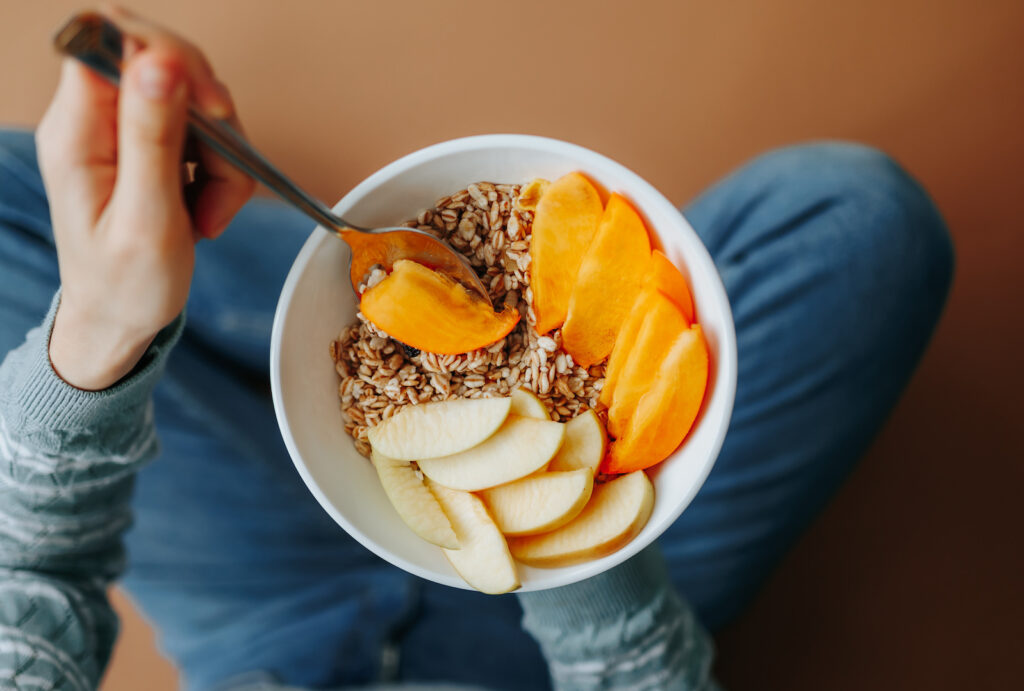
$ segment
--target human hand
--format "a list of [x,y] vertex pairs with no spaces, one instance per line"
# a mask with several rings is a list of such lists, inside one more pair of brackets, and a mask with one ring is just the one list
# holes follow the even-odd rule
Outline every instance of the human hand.
[[35,134],[40,167],[48,196],[60,269],[62,294],[49,344],[50,361],[61,378],[81,390],[106,389],[129,373],[144,353],[155,335],[178,316],[187,300],[194,265],[195,245],[199,239],[218,236],[255,189],[252,180],[204,147],[198,153],[199,177],[190,187],[188,205],[183,190],[183,161],[187,108],[190,100],[206,113],[238,126],[231,97],[196,47],[165,30],[117,9],[105,13],[134,39],[126,39],[120,91],[72,59],[65,59],[58,89]]

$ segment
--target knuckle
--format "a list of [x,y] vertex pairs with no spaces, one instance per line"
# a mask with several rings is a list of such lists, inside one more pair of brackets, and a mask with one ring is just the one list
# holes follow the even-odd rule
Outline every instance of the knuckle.
[[117,233],[112,235],[105,244],[105,252],[108,263],[117,266],[131,265],[137,262],[140,250],[139,244],[134,235],[130,233]]
[[179,143],[182,138],[181,133],[166,123],[140,119],[124,125],[129,130],[132,140],[162,149],[180,148]]

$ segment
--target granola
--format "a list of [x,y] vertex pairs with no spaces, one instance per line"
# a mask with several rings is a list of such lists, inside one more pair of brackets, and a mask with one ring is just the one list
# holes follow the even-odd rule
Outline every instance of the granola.
[[[403,225],[431,232],[465,255],[488,289],[495,306],[514,305],[523,316],[511,334],[487,347],[459,355],[442,355],[410,349],[376,328],[361,314],[330,343],[330,354],[340,379],[339,394],[347,431],[361,454],[370,456],[367,430],[406,406],[428,401],[509,395],[518,386],[535,392],[558,421],[565,421],[590,408],[595,408],[604,380],[605,364],[598,364],[586,369],[575,364],[562,347],[560,329],[543,336],[536,334],[530,282],[530,245],[536,187],[479,182],[440,200]],[[359,287],[359,294],[385,277],[382,270],[376,268]]]

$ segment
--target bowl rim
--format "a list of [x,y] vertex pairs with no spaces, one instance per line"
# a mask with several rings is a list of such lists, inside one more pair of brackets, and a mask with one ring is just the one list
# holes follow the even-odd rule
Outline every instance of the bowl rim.
[[[381,184],[408,169],[440,157],[481,149],[512,148],[536,149],[563,155],[579,163],[585,173],[589,161],[598,167],[614,169],[627,183],[622,187],[632,196],[644,196],[646,203],[657,205],[677,216],[682,225],[697,237],[697,249],[712,268],[711,278],[724,300],[720,300],[725,326],[720,335],[720,354],[716,362],[716,389],[721,387],[724,409],[722,422],[714,434],[709,459],[686,494],[660,522],[652,527],[650,540],[642,542],[636,538],[610,554],[558,570],[542,583],[525,583],[514,592],[542,591],[582,581],[621,564],[658,539],[680,516],[703,486],[720,453],[732,417],[737,383],[737,345],[731,305],[720,275],[706,247],[680,210],[649,182],[627,167],[608,157],[579,145],[552,138],[521,134],[483,134],[442,141],[414,151],[387,164],[358,183],[332,207],[337,212],[352,206]],[[353,538],[376,555],[407,572],[430,581],[462,589],[473,590],[457,575],[443,574],[423,568],[367,537],[346,518],[324,494],[299,452],[285,409],[281,384],[280,354],[285,324],[296,288],[311,259],[328,236],[316,224],[294,260],[278,297],[271,333],[270,368],[272,399],[278,426],[293,464],[307,487],[324,510]]]

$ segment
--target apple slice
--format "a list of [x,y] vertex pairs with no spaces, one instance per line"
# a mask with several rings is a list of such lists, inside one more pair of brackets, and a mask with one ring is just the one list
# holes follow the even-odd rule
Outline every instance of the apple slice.
[[429,542],[448,549],[459,549],[459,543],[448,518],[442,510],[436,498],[426,486],[415,470],[409,463],[388,458],[374,450],[371,455],[371,460],[378,473],[382,485],[388,498],[402,520],[419,536]]
[[605,455],[607,439],[603,424],[593,410],[588,410],[566,423],[565,439],[559,451],[548,466],[548,471],[567,471],[582,468],[588,468],[593,476]]
[[541,400],[532,392],[524,388],[517,388],[512,392],[511,397],[512,401],[511,406],[510,415],[516,415],[543,420],[550,420],[550,416],[547,409]]
[[417,462],[423,474],[435,482],[451,489],[475,491],[507,483],[529,475],[549,462],[558,450],[564,438],[565,426],[560,423],[510,415],[501,428],[484,442],[462,452],[437,458],[422,458]]
[[593,472],[588,468],[561,472],[549,472],[524,478],[514,482],[484,490],[480,494],[491,513],[500,531],[507,536],[531,535],[550,531],[563,525],[578,515],[590,498],[593,488]]
[[429,490],[433,493],[450,520],[461,548],[457,550],[443,549],[443,553],[458,573],[470,586],[484,593],[493,594],[505,593],[520,587],[520,581],[505,538],[498,529],[482,501],[470,492],[452,490],[428,481]]
[[509,547],[514,557],[526,565],[549,568],[565,566],[601,557],[614,552],[639,534],[651,515],[654,499],[653,487],[643,471],[637,471],[595,487],[589,503],[576,518],[554,531],[537,535],[509,539]]
[[425,457],[445,456],[463,451],[479,444],[496,432],[508,416],[511,406],[511,398],[464,399],[430,402],[407,407],[369,430],[368,437],[371,446],[385,456],[393,459],[410,461]]
[[[547,408],[539,398],[532,392],[527,389],[520,387],[512,392],[512,407],[509,415],[517,415],[530,418],[548,421],[550,418]],[[537,475],[545,473],[548,470],[547,463],[534,471],[533,475]]]

